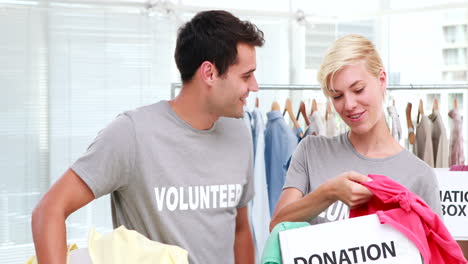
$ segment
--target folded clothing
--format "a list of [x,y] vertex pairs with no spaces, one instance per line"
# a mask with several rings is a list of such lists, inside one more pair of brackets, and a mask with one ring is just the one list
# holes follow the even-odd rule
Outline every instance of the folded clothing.
[[134,263],[143,264],[150,264],[154,263],[167,264],[188,264],[188,255],[187,251],[177,246],[163,244],[149,239],[135,231],[126,229],[123,225],[106,235],[101,235],[93,229],[90,231],[88,241],[88,249],[93,264],[106,264],[110,263],[117,264],[130,264]]

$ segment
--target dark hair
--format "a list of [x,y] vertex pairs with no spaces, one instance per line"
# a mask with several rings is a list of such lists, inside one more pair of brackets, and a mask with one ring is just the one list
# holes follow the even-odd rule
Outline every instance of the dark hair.
[[179,29],[178,34],[175,52],[175,61],[181,75],[182,82],[185,83],[191,80],[195,72],[204,61],[213,62],[220,76],[227,72],[228,67],[236,63],[237,55],[237,43],[245,43],[254,46],[262,46],[264,43],[263,32],[254,25],[248,21],[243,21],[226,11],[216,10],[214,11],[204,11],[197,14],[188,22]]

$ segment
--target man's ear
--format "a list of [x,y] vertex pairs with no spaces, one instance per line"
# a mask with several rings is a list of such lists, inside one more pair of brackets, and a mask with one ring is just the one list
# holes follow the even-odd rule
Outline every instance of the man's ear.
[[201,80],[209,85],[210,85],[216,80],[217,76],[217,72],[216,68],[214,64],[208,61],[205,61],[200,65],[199,70],[199,74],[201,78]]

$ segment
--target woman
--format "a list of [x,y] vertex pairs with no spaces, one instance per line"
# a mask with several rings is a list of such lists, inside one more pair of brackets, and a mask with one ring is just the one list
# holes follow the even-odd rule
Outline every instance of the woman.
[[380,174],[391,178],[423,198],[434,211],[441,216],[441,208],[438,196],[438,187],[434,171],[426,164],[400,145],[392,136],[386,124],[384,113],[384,103],[387,76],[380,57],[373,44],[367,39],[358,35],[349,35],[336,40],[325,56],[318,74],[318,78],[325,95],[333,104],[337,112],[350,129],[347,133],[331,138],[309,136],[302,140],[293,156],[284,187],[270,225],[270,231],[277,224],[284,221],[307,221],[313,224],[328,222],[347,218],[349,214],[349,207],[356,207],[368,201],[372,195],[370,191],[358,183],[370,180],[366,175],[371,174]]

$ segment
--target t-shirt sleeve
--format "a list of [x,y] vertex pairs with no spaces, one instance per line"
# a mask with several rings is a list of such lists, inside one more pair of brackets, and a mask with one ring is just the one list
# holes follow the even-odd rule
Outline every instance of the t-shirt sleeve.
[[255,193],[254,186],[254,170],[253,166],[254,162],[253,151],[253,144],[252,135],[249,130],[247,134],[248,139],[247,150],[249,154],[248,155],[248,166],[246,170],[246,175],[247,179],[246,182],[243,187],[243,193],[239,202],[237,206],[237,208],[241,208],[246,206],[250,200],[254,197]]
[[439,195],[440,188],[439,190],[438,181],[435,172],[432,168],[428,167],[427,169],[427,173],[425,173],[425,175],[423,183],[424,187],[420,189],[422,190],[421,197],[434,212],[438,214],[441,218],[443,217],[441,203]]
[[287,188],[295,188],[299,190],[304,194],[307,194],[309,191],[309,173],[307,167],[307,146],[311,144],[309,136],[300,142],[297,148],[292,156],[291,162],[286,175],[285,183],[283,187],[283,190]]
[[135,155],[135,135],[133,123],[127,115],[121,114],[112,122],[107,127],[100,131],[95,139],[88,148],[85,154],[74,163],[71,168],[88,186],[92,191],[96,199],[112,192],[126,187],[129,175],[133,167]]

